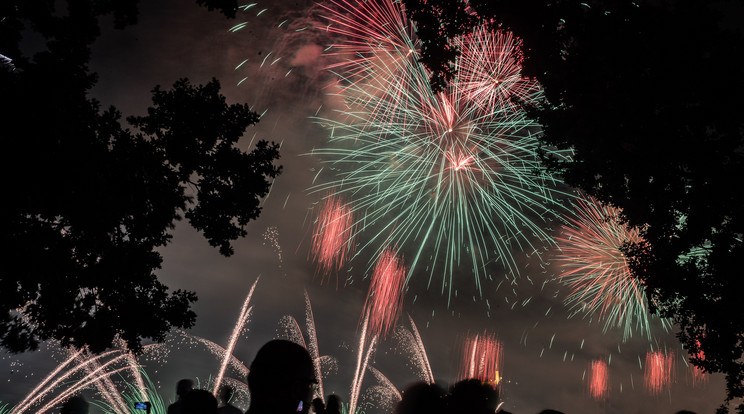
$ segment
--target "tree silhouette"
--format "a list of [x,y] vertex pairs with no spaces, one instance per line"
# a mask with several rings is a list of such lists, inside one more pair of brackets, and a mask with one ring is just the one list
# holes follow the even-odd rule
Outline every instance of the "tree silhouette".
[[[169,91],[156,86],[147,115],[127,119],[133,130],[122,125],[121,114],[113,107],[102,110],[99,102],[87,96],[97,79],[88,69],[91,45],[99,35],[99,17],[111,13],[118,28],[136,22],[136,0],[68,0],[63,11],[54,9],[62,2],[13,0],[0,5],[0,120],[4,148],[0,168],[5,181],[4,200],[0,205],[0,245],[4,267],[0,277],[0,345],[15,353],[36,348],[41,340],[58,339],[64,345],[89,346],[92,351],[102,351],[120,337],[136,352],[145,337],[160,342],[172,327],[191,328],[196,316],[189,306],[197,299],[193,292],[170,290],[155,277],[163,259],[156,249],[170,242],[175,222],[184,217],[227,257],[233,253],[231,241],[246,235],[245,225],[260,214],[260,199],[268,193],[270,182],[282,170],[273,163],[279,156],[277,144],[261,141],[248,153],[236,145],[247,127],[256,123],[259,117],[244,104],[227,104],[216,78],[205,85],[192,85],[185,79],[178,80]],[[22,53],[24,38],[30,32],[45,40],[45,47],[30,58]],[[234,1],[200,1],[204,4],[234,14]]]
[[[546,100],[527,110],[544,128],[540,138],[544,146],[575,150],[572,160],[544,158],[548,168],[561,174],[568,183],[600,200],[621,208],[626,222],[642,229],[643,243],[625,246],[634,276],[642,280],[662,316],[673,318],[680,328],[678,336],[691,355],[692,363],[708,372],[723,372],[727,379],[727,403],[744,395],[744,314],[741,307],[741,294],[744,284],[738,259],[744,256],[744,192],[739,181],[744,175],[744,105],[739,97],[744,91],[742,56],[744,43],[741,29],[727,24],[725,19],[742,8],[732,1],[647,2],[499,0],[471,0],[466,7],[458,0],[405,0],[406,9],[416,23],[423,46],[421,59],[432,71],[432,86],[451,79],[456,50],[437,48],[426,49],[426,45],[452,44],[453,37],[470,31],[476,25],[511,31],[523,39],[524,75],[535,78],[543,86]],[[737,410],[744,412],[744,403]]]

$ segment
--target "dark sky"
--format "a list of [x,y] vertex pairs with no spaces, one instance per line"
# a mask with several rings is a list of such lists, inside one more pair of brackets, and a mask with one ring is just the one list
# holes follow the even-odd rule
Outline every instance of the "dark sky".
[[[326,392],[335,392],[348,402],[359,319],[369,282],[362,278],[363,263],[356,263],[350,273],[354,284],[321,284],[308,257],[313,206],[320,196],[307,193],[321,162],[305,153],[325,143],[328,133],[309,119],[322,104],[325,111],[334,104],[322,89],[328,77],[313,53],[298,53],[316,50],[310,37],[304,39],[276,26],[286,18],[303,14],[309,2],[260,3],[233,21],[199,8],[191,1],[160,0],[143,2],[139,24],[122,32],[107,31],[96,45],[92,67],[101,77],[94,93],[105,105],[114,104],[126,114],[141,114],[149,103],[150,90],[157,84],[168,86],[182,76],[201,84],[217,76],[229,101],[250,103],[257,112],[267,111],[258,126],[249,129],[242,144],[246,149],[252,137],[281,142],[282,175],[277,179],[260,218],[248,226],[248,237],[235,243],[236,255],[224,259],[185,223],[178,224],[172,244],[162,250],[165,260],[159,278],[171,288],[194,290],[200,297],[195,309],[200,318],[189,333],[225,346],[250,285],[260,276],[253,300],[252,316],[234,354],[248,366],[258,347],[276,335],[280,317],[291,314],[304,326],[304,290],[308,292],[314,312],[320,352],[338,358],[338,372],[326,378]],[[446,385],[456,379],[460,358],[460,343],[469,334],[488,331],[503,343],[502,391],[506,409],[515,413],[535,413],[547,407],[570,413],[672,413],[685,408],[700,413],[712,412],[724,398],[722,377],[713,376],[707,384],[694,386],[679,343],[656,324],[652,342],[639,335],[623,343],[621,331],[602,332],[602,324],[578,317],[569,319],[561,302],[564,292],[553,282],[540,290],[543,276],[524,263],[524,274],[534,276],[534,285],[521,278],[518,287],[485,288],[484,298],[489,298],[490,313],[483,300],[458,299],[447,309],[447,299],[436,290],[428,291],[415,284],[405,298],[404,309],[418,325],[435,377]],[[176,380],[186,376],[204,381],[218,372],[218,360],[200,344],[192,347],[169,343],[170,354],[166,361],[147,361],[146,369],[166,400],[172,398]],[[24,397],[58,361],[49,351],[19,355],[2,359],[0,401],[12,404]],[[675,353],[673,383],[657,396],[647,393],[639,363],[653,346]],[[393,337],[383,340],[372,363],[400,389],[418,378]],[[606,401],[596,401],[589,396],[585,373],[593,359],[609,361],[609,389]],[[472,275],[463,272],[456,274],[456,283],[465,292],[472,288]],[[283,58],[273,66],[258,68],[268,53]],[[526,306],[511,307],[504,298],[532,298]],[[276,229],[279,250],[265,235],[270,228]],[[248,22],[245,28],[232,34],[228,29],[239,22]],[[377,384],[371,376],[365,377],[364,389]],[[292,64],[298,67],[287,77],[283,76]],[[501,273],[497,264],[488,271]]]

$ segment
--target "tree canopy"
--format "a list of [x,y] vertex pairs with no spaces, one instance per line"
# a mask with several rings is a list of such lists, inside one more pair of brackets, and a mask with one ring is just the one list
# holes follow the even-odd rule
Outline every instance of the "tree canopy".
[[[227,104],[216,78],[204,85],[193,85],[186,79],[180,79],[168,90],[154,87],[151,107],[144,116],[129,117],[126,127],[117,108],[102,109],[102,104],[88,95],[97,78],[88,68],[93,43],[100,33],[99,17],[112,13],[117,27],[136,22],[137,1],[69,0],[62,11],[54,8],[62,2],[13,0],[0,5],[0,115],[4,149],[0,167],[5,180],[4,201],[0,206],[0,250],[3,254],[4,269],[0,275],[0,345],[15,353],[36,348],[41,340],[58,339],[62,344],[102,351],[120,337],[133,351],[141,348],[143,338],[161,341],[172,327],[191,328],[196,316],[189,306],[197,299],[195,293],[179,290],[172,292],[156,278],[163,257],[155,250],[171,241],[174,224],[183,217],[226,257],[233,253],[231,242],[246,235],[245,225],[260,214],[260,199],[268,193],[272,179],[280,173],[278,145],[261,140],[250,152],[239,149],[238,142],[248,126],[257,123],[259,116],[243,104]],[[25,56],[23,45],[30,33],[45,40],[44,48],[32,56]],[[234,15],[235,1],[199,1],[203,4]]]
[[727,14],[738,10],[734,1],[645,2],[498,0],[405,0],[406,10],[415,23],[422,44],[421,61],[431,70],[433,89],[452,79],[457,52],[453,39],[480,25],[513,32],[523,40],[523,75],[536,79],[544,89],[545,99],[527,110],[544,127],[540,140],[545,147],[574,150],[573,159],[544,158],[547,168],[562,175],[565,181],[597,199],[622,209],[624,221],[641,229],[644,241],[625,248],[633,276],[641,279],[659,314],[673,319],[679,327],[678,337],[690,354],[692,363],[708,372],[726,373],[728,401],[744,396],[744,317],[740,298],[744,282],[737,259],[744,257],[744,194],[738,181],[744,176],[744,105],[739,97],[744,92],[742,31],[726,23]]

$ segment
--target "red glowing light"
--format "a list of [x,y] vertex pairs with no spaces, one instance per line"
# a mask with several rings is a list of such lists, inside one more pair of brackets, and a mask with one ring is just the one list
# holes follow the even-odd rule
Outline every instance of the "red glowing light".
[[658,395],[662,389],[669,386],[671,382],[673,363],[673,354],[665,354],[660,351],[655,352],[648,352],[646,356],[646,361],[644,373],[644,382],[647,389],[652,395]]
[[460,380],[474,378],[491,385],[495,388],[499,383],[501,379],[500,373],[503,357],[503,352],[502,345],[496,338],[494,334],[482,333],[465,339],[460,370],[458,377]]
[[607,363],[601,360],[596,360],[591,362],[589,388],[590,395],[597,400],[603,400],[607,398],[609,389],[608,382],[608,367]]
[[371,282],[364,308],[364,315],[369,316],[369,329],[373,336],[385,336],[394,326],[400,314],[403,300],[403,291],[405,283],[406,271],[402,258],[398,257],[391,248],[386,248],[378,259],[373,270]]
[[319,216],[312,238],[311,254],[318,266],[320,273],[324,276],[333,271],[338,271],[353,253],[354,241],[353,231],[354,227],[354,220],[351,208],[343,203],[335,195],[325,199],[320,209]]

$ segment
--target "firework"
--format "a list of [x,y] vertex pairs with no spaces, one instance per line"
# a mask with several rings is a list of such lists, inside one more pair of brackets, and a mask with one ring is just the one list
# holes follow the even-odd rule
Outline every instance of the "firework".
[[591,362],[590,369],[589,392],[592,397],[597,400],[603,400],[607,398],[608,392],[608,366],[606,362],[601,360],[595,360]]
[[371,336],[385,336],[394,326],[399,316],[402,305],[406,270],[402,258],[397,257],[392,249],[386,249],[378,259],[374,268],[370,285],[364,307],[364,316],[369,319]]
[[510,32],[501,30],[497,31],[488,30],[481,27],[466,36],[460,37],[456,43],[461,51],[457,64],[458,70],[457,82],[465,95],[483,110],[489,113],[499,110],[507,117],[519,112],[522,106],[533,104],[542,98],[542,91],[534,80],[523,77],[521,73],[522,68],[521,41]]
[[673,354],[666,354],[660,350],[655,352],[648,352],[646,355],[646,361],[644,371],[644,385],[651,395],[658,395],[664,387],[668,387],[671,383],[671,377],[673,373]]
[[413,320],[409,314],[408,318],[411,328],[410,330],[406,329],[401,325],[397,332],[397,337],[403,349],[410,355],[410,359],[417,368],[416,373],[420,380],[433,385],[435,381],[426,350],[420,336],[417,328]]
[[247,296],[243,304],[236,324],[230,337],[228,345],[225,351],[223,360],[216,378],[214,382],[213,393],[216,397],[217,396],[223,377],[228,365],[238,338],[243,331],[245,325],[250,315],[251,308],[248,307],[259,278],[255,278],[257,279],[251,287]]
[[351,208],[341,202],[340,198],[333,196],[329,196],[324,200],[319,212],[319,216],[312,239],[311,254],[323,275],[339,270],[348,259],[349,253],[353,253],[354,241],[353,235],[354,221]]
[[[316,119],[331,131],[329,146],[312,151],[339,173],[327,183],[315,185],[313,191],[334,191],[353,200],[353,211],[359,213],[358,232],[369,230],[367,242],[360,245],[360,251],[372,247],[375,258],[390,246],[417,246],[411,255],[410,278],[419,262],[427,262],[430,281],[435,274],[443,274],[441,291],[451,297],[453,272],[465,268],[474,275],[478,288],[487,263],[498,260],[510,273],[517,274],[518,268],[512,254],[513,249],[531,252],[553,240],[545,229],[545,223],[552,219],[557,200],[566,195],[558,190],[560,184],[551,177],[536,174],[540,167],[536,125],[521,112],[515,112],[506,117],[502,108],[483,109],[487,102],[473,103],[473,92],[456,81],[443,93],[434,94],[429,87],[427,71],[415,60],[407,56],[414,41],[410,37],[410,28],[404,19],[390,18],[384,25],[387,34],[378,36],[388,40],[362,40],[365,36],[355,35],[346,40],[344,48],[361,50],[355,57],[334,68],[341,82],[335,93],[347,104],[334,119]],[[353,20],[359,28],[353,33],[372,32],[388,14],[378,13],[373,16],[354,15]],[[378,8],[400,12],[397,2],[364,2],[385,5]],[[359,8],[346,8],[347,13],[363,13]],[[363,27],[368,18],[371,26]]]
[[501,369],[503,357],[503,351],[501,343],[496,339],[495,335],[484,332],[483,334],[477,334],[466,338],[463,347],[463,353],[458,378],[460,380],[474,378],[489,384],[493,387],[497,387],[501,379]]
[[377,340],[377,336],[372,336],[368,344],[368,330],[369,316],[366,316],[362,325],[356,359],[356,366],[353,377],[350,390],[350,399],[348,413],[353,414],[356,412],[363,378],[368,366],[370,359],[376,348]]
[[325,402],[325,397],[323,385],[325,376],[323,368],[325,367],[327,372],[336,368],[338,364],[337,360],[333,357],[329,355],[320,355],[317,340],[317,336],[312,308],[308,293],[305,291],[305,318],[307,334],[307,341],[305,341],[302,331],[296,319],[290,315],[286,315],[281,319],[280,324],[284,331],[283,338],[296,343],[306,348],[311,357],[314,367],[315,376],[318,382],[315,392],[315,398],[319,398]]
[[[564,226],[561,236],[555,237],[561,249],[556,261],[563,270],[559,277],[560,281],[571,289],[571,293],[566,299],[566,303],[571,307],[573,314],[584,313],[590,315],[597,313],[604,321],[604,331],[616,327],[622,329],[624,340],[632,336],[634,328],[650,339],[650,322],[651,318],[643,285],[630,274],[627,262],[621,248],[626,243],[635,243],[641,241],[639,229],[629,227],[620,221],[618,209],[595,202],[578,199],[576,203],[575,217],[567,217],[569,225]],[[666,320],[660,320],[664,329],[668,329],[670,323]]]

